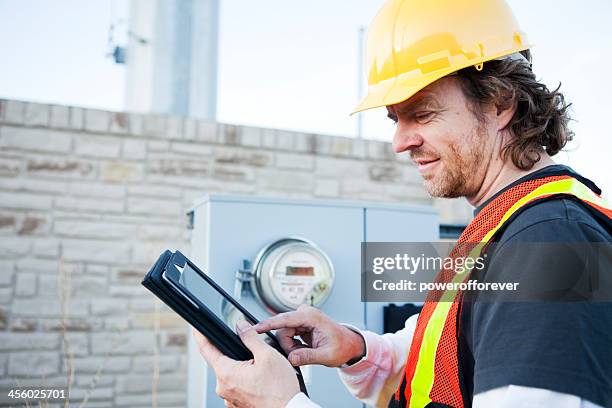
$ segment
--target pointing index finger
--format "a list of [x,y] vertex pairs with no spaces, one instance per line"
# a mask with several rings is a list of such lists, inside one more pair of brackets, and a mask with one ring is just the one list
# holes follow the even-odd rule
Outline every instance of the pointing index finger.
[[289,328],[310,327],[309,322],[305,318],[303,314],[299,312],[288,312],[286,313],[282,313],[271,317],[258,323],[254,327],[258,333],[262,333],[267,331],[285,328]]

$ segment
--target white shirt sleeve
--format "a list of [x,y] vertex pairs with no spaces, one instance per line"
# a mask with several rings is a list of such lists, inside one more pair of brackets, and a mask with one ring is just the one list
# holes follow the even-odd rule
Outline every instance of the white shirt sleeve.
[[[358,362],[348,367],[338,369],[341,380],[347,388],[356,398],[369,405],[387,407],[389,400],[399,385],[414,332],[418,315],[413,315],[406,321],[404,329],[397,332],[381,335],[368,331],[359,331],[365,340],[366,348],[366,355]],[[299,393],[291,399],[285,408],[321,408],[306,397],[304,393]]]
[[389,333],[381,335],[368,331],[359,331],[365,340],[366,348],[366,355],[358,362],[348,367],[339,369],[340,378],[351,394],[366,404],[373,406],[387,407],[389,400],[399,385],[416,326],[418,315],[414,315],[406,320],[404,329],[394,333]]
[[315,403],[307,397],[304,393],[300,392],[291,399],[286,406],[286,408],[322,408],[317,404]]

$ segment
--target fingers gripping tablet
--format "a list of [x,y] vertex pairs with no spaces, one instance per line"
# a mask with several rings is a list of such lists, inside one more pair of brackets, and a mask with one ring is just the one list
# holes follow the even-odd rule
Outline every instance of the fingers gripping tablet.
[[[251,324],[257,324],[258,320],[194,264],[178,251],[172,252],[167,250],[162,254],[143,280],[142,284],[201,333],[224,354],[235,360],[249,360],[254,356],[242,342],[236,332],[223,321],[222,308],[230,304]],[[273,333],[267,333],[268,343],[282,354],[287,357]],[[296,373],[302,392],[307,393],[300,369],[296,367]]]

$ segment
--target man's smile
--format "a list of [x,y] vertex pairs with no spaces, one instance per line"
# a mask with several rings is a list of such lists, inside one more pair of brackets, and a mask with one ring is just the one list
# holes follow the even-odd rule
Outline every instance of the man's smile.
[[416,158],[418,159],[413,159],[416,164],[417,164],[419,172],[423,173],[429,170],[430,170],[438,164],[440,160],[439,158]]

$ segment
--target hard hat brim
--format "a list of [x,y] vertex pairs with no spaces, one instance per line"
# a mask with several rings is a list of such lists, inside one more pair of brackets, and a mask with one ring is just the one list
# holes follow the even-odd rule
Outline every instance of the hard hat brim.
[[483,58],[475,59],[471,60],[464,64],[457,65],[426,74],[418,73],[418,75],[403,75],[386,81],[382,81],[375,85],[369,84],[368,93],[350,114],[350,115],[372,109],[392,105],[406,101],[424,88],[438,80],[462,69],[472,66],[476,66],[480,64],[525,50],[530,49],[531,45],[526,46]]
[[351,113],[350,115],[372,109],[396,104],[407,100],[411,97],[430,84],[456,71],[455,69],[449,69],[442,72],[437,72],[429,78],[421,76],[414,81],[409,79],[395,79],[382,82],[373,86],[370,85],[368,94]]

